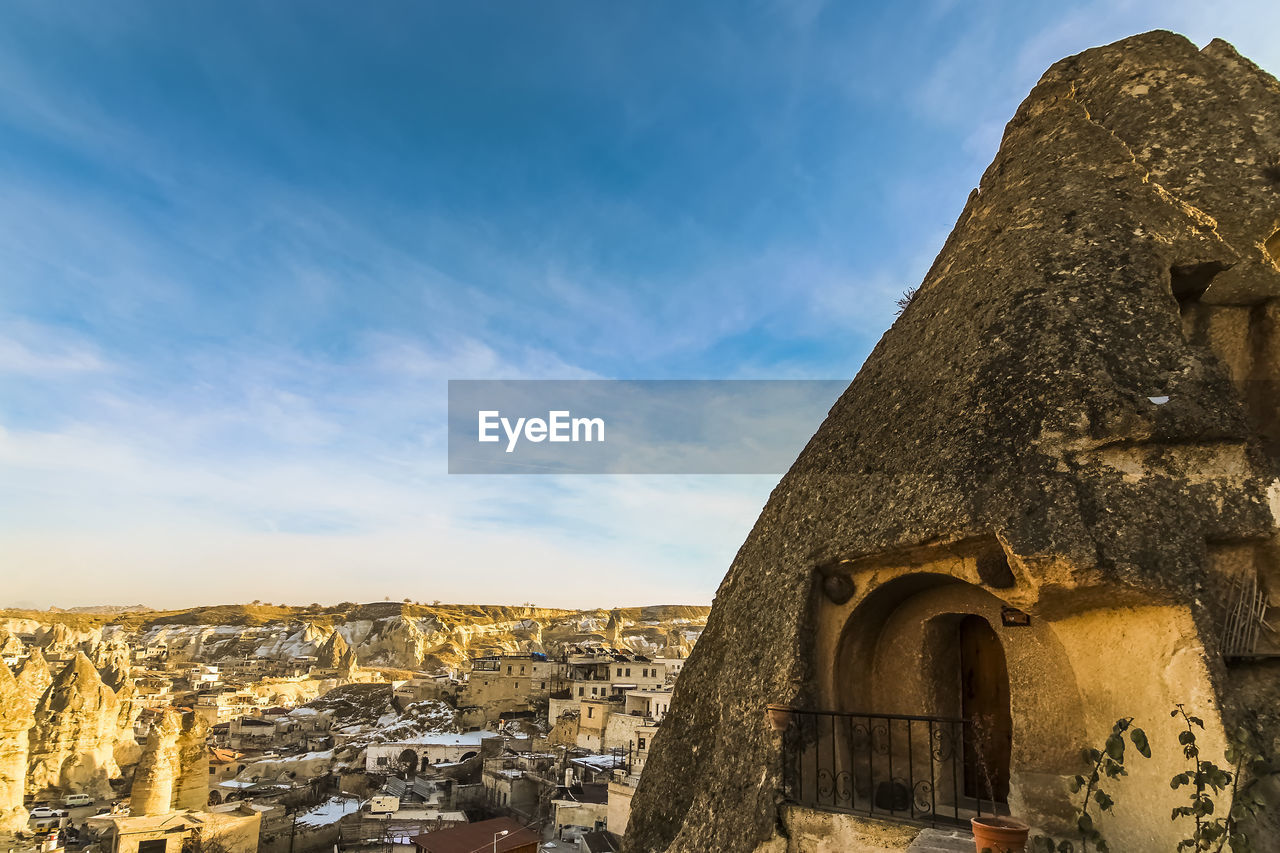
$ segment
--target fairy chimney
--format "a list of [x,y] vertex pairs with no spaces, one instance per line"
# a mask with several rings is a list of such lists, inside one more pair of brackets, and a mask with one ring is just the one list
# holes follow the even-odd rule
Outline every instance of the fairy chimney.
[[[1183,836],[1168,814],[1186,798],[1167,781],[1185,767],[1170,710],[1183,701],[1205,721],[1201,752],[1223,764],[1225,732],[1248,724],[1270,745],[1280,732],[1280,681],[1274,676],[1274,634],[1258,629],[1257,591],[1280,590],[1280,393],[1280,84],[1220,40],[1199,49],[1182,36],[1154,31],[1064,59],[1048,70],[1006,127],[1001,147],[922,284],[776,488],[721,584],[704,633],[688,659],[672,701],[634,797],[625,843],[627,851],[782,850],[802,819],[822,826],[834,802],[899,805],[896,817],[925,818],[939,797],[973,797],[970,753],[938,749],[933,756],[963,754],[963,778],[922,794],[846,748],[858,735],[813,730],[799,741],[778,736],[766,723],[766,703],[899,726],[896,746],[866,741],[908,760],[903,720],[991,717],[996,797],[1041,832],[1073,834],[1067,782],[1080,771],[1080,749],[1102,743],[1116,719],[1133,715],[1151,735],[1152,758],[1132,764],[1125,785],[1134,795],[1099,820],[1113,850],[1172,849]],[[1259,850],[1280,844],[1274,834],[1254,841]]]

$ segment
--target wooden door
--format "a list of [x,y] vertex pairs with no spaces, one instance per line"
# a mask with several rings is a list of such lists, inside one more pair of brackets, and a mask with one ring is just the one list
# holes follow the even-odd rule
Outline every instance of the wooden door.
[[1001,802],[1007,802],[1009,784],[1012,732],[1008,675],[1005,657],[999,638],[987,621],[977,616],[970,615],[961,620],[959,642],[961,674],[961,711],[964,718],[973,721],[973,736],[966,738],[964,753],[965,792],[968,796]]

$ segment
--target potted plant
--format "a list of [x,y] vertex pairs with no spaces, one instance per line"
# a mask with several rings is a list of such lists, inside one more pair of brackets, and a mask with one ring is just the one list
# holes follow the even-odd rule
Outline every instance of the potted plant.
[[[971,826],[974,837],[976,853],[1024,853],[1030,830],[1029,824],[1012,817],[995,815],[996,806],[994,788],[987,760],[985,747],[991,734],[992,728],[986,718],[979,716],[973,721],[974,745],[978,767],[992,804],[992,815],[971,818]],[[982,797],[979,792],[979,810],[981,810]]]
[[1029,825],[1015,818],[991,815],[971,818],[971,824],[977,853],[1021,853],[1025,851],[1030,829]]

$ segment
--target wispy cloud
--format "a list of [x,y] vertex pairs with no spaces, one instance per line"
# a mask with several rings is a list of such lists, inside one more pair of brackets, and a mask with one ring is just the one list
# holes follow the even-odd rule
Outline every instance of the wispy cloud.
[[17,320],[8,322],[0,322],[0,373],[46,378],[60,374],[98,373],[109,370],[111,366],[92,342],[80,339],[61,330],[44,327],[25,321]]
[[896,295],[919,282],[998,142],[1005,121],[1045,67],[1064,54],[1158,25],[1181,30],[1200,42],[1221,34],[1268,68],[1280,67],[1275,5],[1091,1],[1068,9],[945,0],[912,7],[806,2],[749,4],[728,18],[716,4],[593,8],[559,2],[509,10],[500,22],[469,6],[398,5],[377,13],[320,3],[305,17],[259,4],[113,4],[110,10],[15,2],[0,12],[0,550],[23,569],[9,596],[49,598],[44,578],[57,574],[82,602],[137,599],[159,604],[223,598],[460,598],[590,604],[708,598],[764,500],[766,479],[445,477],[445,381],[458,378],[848,378],[892,319]]

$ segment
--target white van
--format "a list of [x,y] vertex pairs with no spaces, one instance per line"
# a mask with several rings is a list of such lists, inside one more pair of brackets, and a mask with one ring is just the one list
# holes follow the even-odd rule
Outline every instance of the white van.
[[81,793],[79,794],[72,794],[66,797],[63,801],[64,806],[71,808],[94,805],[95,801],[93,797],[86,794]]
[[400,806],[400,800],[397,796],[383,795],[372,796],[367,806],[370,814],[390,814],[399,810]]

